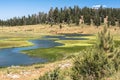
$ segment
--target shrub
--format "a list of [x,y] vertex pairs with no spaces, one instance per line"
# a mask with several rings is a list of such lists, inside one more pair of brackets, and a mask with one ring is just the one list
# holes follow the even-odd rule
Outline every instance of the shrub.
[[63,80],[63,78],[60,74],[60,72],[59,68],[56,68],[54,71],[47,73],[43,76],[38,79],[40,80]]
[[114,66],[115,70],[118,71],[120,70],[120,47],[118,47],[117,49],[116,47],[116,51],[115,49],[113,53],[114,55],[112,59]]
[[81,54],[84,54],[82,59],[81,60],[81,56],[78,56],[73,59],[74,61],[74,65],[72,69],[73,70],[72,79],[75,80],[98,80],[104,77],[105,76],[107,76],[111,74],[112,72],[110,70],[112,66],[107,57],[103,52],[97,52],[99,51],[92,49],[90,49],[85,51]]
[[113,38],[110,33],[107,29],[107,27],[105,25],[103,30],[104,31],[102,31],[99,33],[98,34],[96,45],[96,48],[102,50],[103,50],[108,53],[111,52],[113,52],[114,48],[114,43]]

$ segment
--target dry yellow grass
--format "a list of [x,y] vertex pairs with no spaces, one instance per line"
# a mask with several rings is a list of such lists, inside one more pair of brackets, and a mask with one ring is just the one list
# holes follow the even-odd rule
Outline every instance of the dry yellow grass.
[[[0,27],[0,37],[5,36],[5,35],[8,36],[15,35],[13,36],[17,36],[19,35],[20,37],[20,33],[23,37],[23,35],[25,36],[29,36],[27,35],[34,37],[32,36],[47,35],[53,34],[51,35],[55,34],[68,33],[76,33],[91,34],[95,34],[102,30],[102,28],[104,25],[97,28],[96,26],[92,26],[84,25],[83,27],[79,26],[71,25],[71,26],[63,24],[62,26],[63,26],[61,30],[59,27],[59,25],[55,25],[51,27],[50,25],[44,24],[37,24],[39,25],[34,25],[20,26],[6,27]],[[109,29],[112,33],[116,34],[120,34],[120,28],[118,27],[110,27]]]

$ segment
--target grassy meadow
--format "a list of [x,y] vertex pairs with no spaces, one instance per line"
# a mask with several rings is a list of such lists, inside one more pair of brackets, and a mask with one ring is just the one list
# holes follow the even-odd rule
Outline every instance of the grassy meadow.
[[[55,25],[52,27],[49,25],[44,24],[40,24],[38,25],[18,26],[10,27],[0,27],[0,48],[8,48],[17,47],[30,46],[35,45],[30,42],[27,40],[38,39],[39,39],[44,36],[49,35],[56,36],[62,34],[70,33],[71,34],[77,33],[78,34],[93,34],[95,35],[87,36],[82,36],[82,38],[86,38],[88,40],[64,40],[54,39],[54,41],[60,43],[64,44],[64,45],[51,48],[40,48],[32,50],[24,51],[22,51],[23,53],[33,57],[39,57],[44,58],[50,61],[49,63],[39,64],[35,64],[27,66],[19,66],[18,68],[16,67],[0,68],[0,79],[3,80],[11,80],[11,78],[6,76],[10,73],[13,75],[18,74],[16,75],[20,75],[21,79],[16,79],[19,80],[24,79],[28,80],[33,79],[31,80],[38,79],[39,77],[39,76],[44,74],[50,70],[53,70],[53,67],[62,64],[66,64],[69,62],[71,62],[70,57],[79,54],[80,51],[86,49],[86,48],[92,46],[95,42],[96,44],[96,38],[97,33],[101,31],[103,26],[101,26],[98,28],[97,28],[94,26],[90,26],[84,25],[84,27],[72,25],[71,27],[68,25],[63,24],[63,28],[61,29],[60,30],[59,25]],[[113,36],[115,42],[115,46],[119,46],[120,44],[120,29],[117,27],[110,27],[109,30]],[[74,38],[80,38],[80,36],[74,36],[76,37],[71,37]],[[22,73],[22,72],[26,72],[26,74],[23,74]],[[111,78],[115,78],[117,80],[113,74],[113,77]],[[117,73],[116,76],[120,74],[118,73]],[[52,67],[52,69],[48,69]],[[25,77],[24,75],[25,75],[27,76]],[[36,75],[33,75],[34,74]],[[3,76],[5,77],[2,77]]]
[[[53,61],[66,58],[72,55],[76,54],[81,50],[85,49],[86,47],[91,46],[96,42],[96,36],[99,31],[101,31],[103,26],[101,26],[98,28],[97,28],[94,26],[89,27],[91,26],[84,25],[84,27],[72,25],[72,26],[67,25],[63,24],[63,28],[61,29],[60,30],[59,25],[55,25],[51,27],[50,25],[43,24],[39,25],[34,25],[22,26],[4,27],[0,27],[0,48],[5,48],[18,47],[31,46],[35,45],[30,42],[27,40],[38,39],[39,39],[44,36],[48,35],[57,36],[59,35],[68,33],[71,34],[77,33],[78,34],[94,34],[90,36],[77,36],[65,37],[68,38],[85,38],[88,40],[65,40],[53,39],[53,38],[50,40],[54,40],[56,42],[64,44],[64,45],[51,48],[41,48],[33,50],[23,51],[23,53],[28,54],[30,56],[36,57],[40,57],[45,58],[51,61]],[[114,45],[119,46],[120,41],[119,43],[120,38],[119,34],[120,29],[117,27],[111,27],[110,26],[109,31],[113,33],[113,37],[115,41],[116,44]]]

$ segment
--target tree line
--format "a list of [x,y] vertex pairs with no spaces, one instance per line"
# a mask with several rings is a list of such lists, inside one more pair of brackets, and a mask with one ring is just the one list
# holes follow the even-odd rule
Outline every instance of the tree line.
[[20,17],[16,17],[6,20],[0,20],[0,25],[3,26],[19,26],[26,25],[43,24],[50,24],[51,26],[55,24],[65,23],[68,24],[75,23],[77,25],[83,24],[83,23],[88,25],[93,24],[97,26],[101,25],[101,24],[105,23],[105,19],[107,16],[107,23],[108,27],[110,25],[114,26],[116,25],[120,26],[120,8],[103,8],[101,5],[101,7],[97,9],[85,7],[83,8],[78,7],[80,6],[75,6],[73,7],[67,7],[61,8],[55,7],[57,8],[51,8],[48,13],[40,12],[39,13],[26,16]]

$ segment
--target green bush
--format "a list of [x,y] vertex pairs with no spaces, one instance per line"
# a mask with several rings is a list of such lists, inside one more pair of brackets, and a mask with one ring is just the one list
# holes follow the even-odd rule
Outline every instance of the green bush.
[[43,76],[38,79],[41,80],[58,80],[59,74],[59,73],[58,69],[54,70],[53,72],[49,73],[47,73]]
[[108,53],[111,52],[113,52],[114,48],[114,43],[113,38],[110,33],[107,29],[107,27],[105,25],[103,31],[100,32],[100,34],[99,32],[97,37],[96,48],[102,50],[103,50]]
[[72,69],[73,70],[72,79],[75,80],[98,80],[104,77],[105,76],[107,76],[113,73],[111,72],[112,66],[110,61],[109,61],[106,55],[102,52],[100,51],[99,53],[97,50],[93,49],[90,49],[85,51],[81,54],[84,54],[82,59],[81,56],[78,56],[73,59],[74,61],[74,65]]
[[120,47],[118,47],[117,49],[116,47],[116,51],[115,49],[113,53],[114,55],[112,59],[114,66],[115,70],[118,71],[120,70]]
[[54,71],[46,73],[45,75],[39,78],[39,80],[63,80],[63,78],[60,74],[60,72],[59,68],[56,68]]

